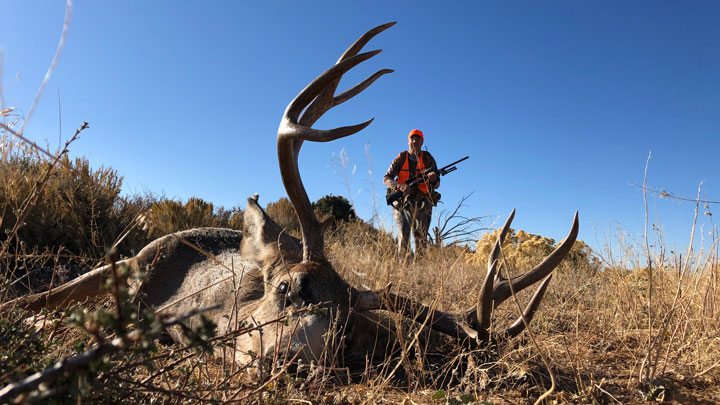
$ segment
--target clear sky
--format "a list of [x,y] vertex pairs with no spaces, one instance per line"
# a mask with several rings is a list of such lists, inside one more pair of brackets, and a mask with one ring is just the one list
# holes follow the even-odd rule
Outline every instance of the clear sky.
[[[24,134],[54,149],[85,120],[91,126],[71,148],[72,156],[85,155],[95,167],[112,166],[124,177],[124,193],[154,192],[183,200],[194,195],[224,207],[241,206],[255,192],[265,204],[285,195],[277,167],[276,130],[286,105],[306,84],[334,63],[347,46],[368,29],[392,20],[399,23],[368,43],[366,50],[381,48],[384,52],[347,73],[339,89],[350,87],[381,68],[395,69],[360,95],[326,114],[314,127],[327,128],[358,123],[374,116],[371,126],[351,137],[324,144],[304,144],[299,165],[311,201],[328,194],[348,196],[348,187],[330,160],[344,149],[349,160],[350,189],[359,215],[368,220],[372,214],[372,184],[385,222],[391,224],[381,178],[394,155],[407,148],[406,137],[411,128],[423,129],[426,145],[441,165],[470,154],[457,171],[442,179],[443,208],[453,208],[462,195],[472,194],[463,215],[503,217],[517,207],[514,227],[560,240],[568,232],[574,210],[580,210],[581,238],[597,248],[619,227],[630,235],[642,235],[645,217],[642,192],[630,183],[642,184],[648,154],[652,150],[647,185],[693,199],[702,180],[702,198],[720,201],[718,157],[720,141],[720,3],[714,1],[478,1],[470,2],[406,1],[236,1],[73,1],[70,29],[59,63]],[[0,1],[0,45],[3,54],[2,89],[4,104],[27,114],[54,54],[62,29],[66,4],[60,1]],[[649,195],[650,224],[661,224],[670,248],[687,246],[695,204]],[[711,216],[701,217],[707,239]]]

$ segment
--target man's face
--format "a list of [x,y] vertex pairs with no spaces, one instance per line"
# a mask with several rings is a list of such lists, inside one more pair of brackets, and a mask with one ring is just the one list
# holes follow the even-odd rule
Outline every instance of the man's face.
[[414,154],[419,154],[421,150],[422,144],[423,146],[423,139],[421,136],[417,135],[412,135],[408,140],[409,147],[409,151]]

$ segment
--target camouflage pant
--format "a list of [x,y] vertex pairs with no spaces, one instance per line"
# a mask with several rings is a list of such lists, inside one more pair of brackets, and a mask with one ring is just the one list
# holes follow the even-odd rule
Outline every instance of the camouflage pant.
[[412,231],[415,242],[415,251],[418,255],[423,252],[427,246],[427,235],[431,221],[432,209],[432,204],[428,199],[423,197],[415,198],[410,197],[407,201],[399,201],[393,207],[393,217],[399,229],[398,236],[398,254],[402,257],[410,253],[410,232]]

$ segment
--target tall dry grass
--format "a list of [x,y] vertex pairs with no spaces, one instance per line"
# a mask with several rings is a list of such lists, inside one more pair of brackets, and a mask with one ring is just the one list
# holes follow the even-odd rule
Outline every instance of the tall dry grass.
[[[260,378],[246,365],[212,361],[200,348],[184,348],[164,340],[153,325],[130,320],[119,330],[112,307],[134,305],[120,296],[66,312],[49,313],[49,326],[39,329],[24,320],[30,316],[18,308],[0,315],[0,386],[45,368],[60,358],[76,356],[99,341],[108,341],[122,330],[136,329],[145,339],[132,340],[122,351],[110,353],[65,376],[66,388],[35,393],[68,401],[79,398],[102,402],[208,402],[212,401],[366,403],[414,401],[419,403],[481,400],[491,402],[533,402],[550,389],[552,375],[557,383],[547,399],[565,403],[619,403],[673,399],[683,402],[720,401],[720,329],[718,323],[718,233],[713,229],[711,239],[700,244],[706,248],[674,254],[656,236],[651,250],[646,243],[620,238],[609,253],[592,257],[586,245],[580,243],[571,258],[559,266],[542,305],[528,331],[492,351],[471,352],[418,325],[391,314],[382,314],[384,324],[396,333],[386,357],[348,360],[342,355],[341,344],[328,345],[334,350],[323,354],[324,364],[307,365],[298,373],[273,363],[262,369]],[[6,217],[2,225],[10,229],[1,260],[14,273],[2,273],[3,292],[14,286],[16,271],[30,271],[39,243],[31,238],[44,232],[22,233],[24,226],[42,228],[47,218],[89,218],[69,221],[79,235],[73,241],[101,241],[73,254],[91,262],[100,260],[98,251],[119,238],[128,224],[101,238],[96,235],[110,230],[104,224],[120,202],[96,197],[119,187],[119,176],[107,169],[92,170],[86,163],[59,159],[57,166],[35,156],[29,161],[4,159],[2,186]],[[392,284],[392,290],[447,312],[461,312],[473,306],[484,275],[487,250],[481,243],[474,253],[462,247],[431,247],[425,255],[404,266],[397,260],[392,234],[359,221],[338,222],[326,235],[327,255],[343,277],[357,288],[380,289]],[[226,226],[241,221],[240,212],[220,211],[200,200],[185,203],[156,203],[154,216],[147,202],[136,204],[153,230],[202,225]],[[511,236],[502,272],[515,275],[540,261],[553,244],[539,236],[518,232]],[[501,329],[518,316],[519,308],[510,300],[495,310],[494,329]],[[292,230],[295,225],[287,201],[268,204],[268,211]],[[51,279],[56,274],[62,251],[50,240],[43,247],[47,253]],[[233,336],[207,337],[209,344],[225,345]],[[126,216],[131,227],[141,228],[136,212]],[[521,306],[531,292],[521,292],[518,296]],[[67,185],[73,185],[74,194],[65,193]],[[23,226],[16,228],[17,218],[23,218]]]

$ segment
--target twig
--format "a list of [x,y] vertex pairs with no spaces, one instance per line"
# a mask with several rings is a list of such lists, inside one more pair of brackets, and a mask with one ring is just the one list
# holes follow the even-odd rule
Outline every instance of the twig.
[[6,109],[5,105],[5,101],[3,89],[3,77],[2,70],[4,66],[4,57],[1,50],[0,53],[0,118],[2,118],[2,124],[6,124],[6,116],[9,112],[13,111],[13,107]]
[[619,404],[623,403],[621,402],[611,394],[607,391],[603,389],[600,385],[596,384],[594,386],[600,391],[607,395],[618,404]]
[[[206,399],[188,394],[187,391],[173,390],[156,387],[152,385],[142,382],[135,381],[120,377],[115,377],[118,381],[138,386],[144,388],[145,391],[157,392],[176,396],[180,398],[198,401],[199,402],[206,402],[215,403],[218,401],[210,399]],[[143,392],[143,390],[139,390],[137,391]]]
[[111,285],[111,293],[115,302],[116,316],[116,328],[117,334],[122,336],[125,335],[125,325],[123,313],[123,307],[120,296],[121,282],[114,253],[110,253],[108,257],[110,264],[113,281]]
[[[40,154],[44,155],[53,161],[53,165],[58,163],[67,169],[72,173],[88,181],[98,187],[106,191],[115,192],[106,185],[101,184],[89,174],[74,167],[71,163],[60,160],[61,161],[55,162],[57,155],[40,146],[27,138],[20,132],[16,131],[4,123],[0,123],[0,128],[6,131],[13,136],[19,139]],[[132,230],[137,225],[139,221],[144,221],[147,217],[147,209],[136,215],[131,226],[130,224],[123,232],[125,232],[112,244],[115,248]],[[124,197],[118,195],[114,198],[121,201],[131,207],[134,205]],[[82,124],[88,127],[87,123]],[[67,148],[68,142],[65,143]]]
[[715,368],[720,365],[720,360],[707,368],[699,373],[691,377],[693,378],[697,378],[702,376],[707,373],[711,371]]
[[708,204],[720,204],[720,201],[702,200],[703,199],[683,197],[677,196],[672,193],[665,190],[659,190],[648,187],[645,185],[639,185],[631,181],[630,185],[634,186],[640,189],[648,191],[652,193],[660,195],[661,198],[667,198],[684,201],[693,202],[698,202]]
[[49,306],[49,298],[51,295],[53,287],[54,287],[55,277],[57,273],[58,265],[60,254],[64,248],[61,245],[58,250],[57,254],[55,257],[55,263],[54,261],[53,271],[46,299],[46,306]]
[[[333,163],[339,167],[343,178],[343,181],[346,187],[348,192],[348,197],[351,205],[354,209],[356,207],[354,201],[351,188],[350,179],[347,172],[348,170],[347,166],[349,161],[345,148],[343,146],[337,156],[333,153],[331,160],[331,163]],[[354,166],[351,174],[352,176],[355,172],[356,167]],[[333,172],[337,173],[333,168]]]
[[[277,379],[281,376],[285,375],[287,370],[290,365],[294,363],[297,358],[303,351],[298,351],[283,367],[283,368],[276,373],[264,383],[254,390],[242,397],[237,399],[230,399],[225,402],[231,403],[236,402],[240,402],[260,392],[265,389],[265,387]],[[241,391],[236,391],[236,393],[231,396],[231,398],[239,393]]]
[[[124,339],[117,337],[111,341],[103,343],[77,356],[61,360],[46,370],[36,373],[17,383],[10,384],[0,391],[0,403],[4,403],[12,397],[24,392],[34,389],[40,384],[52,381],[65,373],[87,365],[104,355],[121,351],[125,349]],[[137,338],[137,336],[132,337]]]
[[[478,226],[485,217],[473,217],[469,218],[458,214],[461,208],[466,207],[465,203],[473,193],[467,195],[463,195],[458,203],[450,213],[446,208],[436,215],[437,221],[437,225],[433,228],[434,240],[432,235],[427,235],[434,244],[441,246],[445,240],[454,239],[449,245],[460,244],[476,240],[476,238],[469,238],[478,231],[489,229],[481,226]],[[455,224],[451,225],[452,220],[458,220]]]

